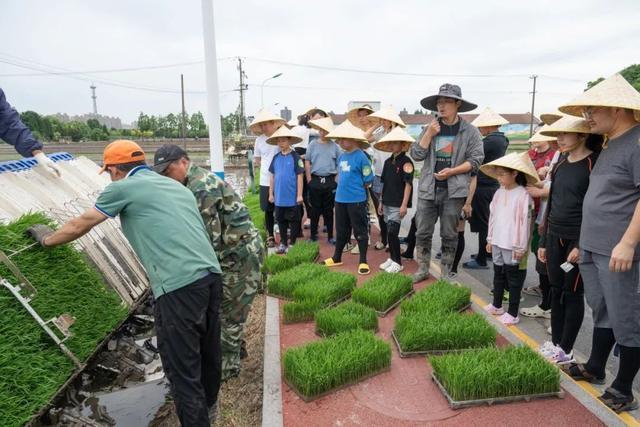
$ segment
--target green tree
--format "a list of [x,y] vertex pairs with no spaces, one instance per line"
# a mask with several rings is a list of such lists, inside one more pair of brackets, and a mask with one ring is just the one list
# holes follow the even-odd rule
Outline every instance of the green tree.
[[204,118],[201,112],[197,112],[192,114],[189,120],[189,129],[188,133],[189,137],[195,138],[208,137],[208,132]]
[[94,118],[91,118],[86,121],[87,126],[92,130],[101,128],[101,126],[98,120]]
[[[640,91],[640,64],[631,65],[620,71],[620,73],[636,90]],[[597,79],[589,82],[588,81],[586,90],[587,90],[604,80],[603,76]]]

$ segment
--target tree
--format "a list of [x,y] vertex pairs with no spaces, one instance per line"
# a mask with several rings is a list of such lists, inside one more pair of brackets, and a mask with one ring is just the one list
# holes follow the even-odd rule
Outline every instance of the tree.
[[418,109],[414,111],[415,116],[416,115],[420,115],[424,114],[423,110],[422,109]]
[[195,138],[208,137],[208,132],[204,118],[201,112],[197,112],[192,114],[189,120],[189,131],[188,133],[189,137]]
[[101,128],[101,126],[98,120],[94,118],[90,118],[92,119],[88,119],[86,123],[91,130],[92,128],[92,130]]
[[[638,91],[640,91],[640,64],[631,65],[620,71],[620,74]],[[588,81],[586,90],[587,90],[604,80],[603,76],[593,81]]]
[[238,115],[234,113],[230,113],[225,117],[221,116],[221,122],[222,134],[224,138],[230,135],[237,129],[238,119]]

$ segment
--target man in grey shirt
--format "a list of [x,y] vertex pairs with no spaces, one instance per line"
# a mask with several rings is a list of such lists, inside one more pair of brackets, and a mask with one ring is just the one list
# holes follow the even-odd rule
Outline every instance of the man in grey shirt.
[[616,342],[620,348],[619,368],[615,380],[599,399],[615,412],[637,409],[638,403],[632,392],[632,385],[640,366],[640,285],[639,276],[640,246],[640,117],[640,94],[618,73],[585,92],[568,104],[559,108],[564,113],[585,116],[593,133],[605,135],[608,139],[591,173],[589,187],[583,203],[583,217],[580,238],[580,271],[583,277],[586,299],[592,310],[594,323],[593,339],[590,359],[584,364],[573,363],[565,368],[572,377],[596,383],[604,383],[606,362]]

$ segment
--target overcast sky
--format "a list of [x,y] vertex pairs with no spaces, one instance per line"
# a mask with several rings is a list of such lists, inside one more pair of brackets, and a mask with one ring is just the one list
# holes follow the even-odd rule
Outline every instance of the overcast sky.
[[[531,74],[539,74],[536,113],[549,110],[583,90],[586,81],[611,74],[631,64],[640,62],[640,3],[636,0],[605,2],[600,0],[546,1],[406,1],[324,0],[320,2],[231,0],[214,0],[221,110],[224,115],[237,109],[238,102],[237,56],[244,57],[249,87],[246,102],[248,116],[260,108],[260,83],[277,72],[284,75],[268,83],[264,91],[265,105],[275,111],[287,105],[296,114],[314,105],[342,113],[350,100],[375,100],[414,112],[422,97],[435,93],[442,82],[459,83],[466,99],[508,114],[531,111]],[[180,111],[179,77],[182,72],[186,81],[186,108],[190,112],[206,109],[201,8],[201,0],[128,0],[90,1],[2,0],[1,7],[3,37],[0,47],[0,84],[12,104],[20,111],[31,109],[44,114],[60,112],[79,114],[91,112],[90,80],[96,80],[99,113],[133,121],[141,110],[154,115]],[[47,70],[88,71],[155,66],[191,62],[195,64],[145,70],[69,76],[44,75],[6,62]],[[265,61],[398,73],[430,74],[438,76],[404,76],[311,68]],[[146,90],[115,86],[106,83],[152,89]]]

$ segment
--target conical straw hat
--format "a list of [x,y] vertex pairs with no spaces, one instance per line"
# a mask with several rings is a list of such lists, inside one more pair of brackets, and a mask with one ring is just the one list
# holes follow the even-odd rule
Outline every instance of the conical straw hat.
[[482,127],[488,127],[499,126],[510,123],[506,119],[495,112],[491,108],[487,107],[478,115],[478,117],[470,123],[477,128]]
[[536,142],[553,142],[557,140],[558,139],[554,136],[547,136],[542,134],[541,132],[548,130],[550,126],[545,124],[542,128],[532,135],[532,137],[527,141],[531,143]]
[[284,125],[279,127],[274,134],[265,141],[271,145],[277,145],[277,139],[282,137],[289,138],[291,144],[295,144],[301,142],[302,138],[298,136],[290,130],[287,126]]
[[559,110],[564,113],[581,117],[584,108],[591,106],[613,107],[624,108],[634,110],[634,116],[636,121],[640,121],[640,93],[621,75],[617,73],[597,84],[590,89],[584,92],[568,103],[560,107]]
[[373,108],[369,105],[368,104],[364,104],[364,105],[357,107],[353,108],[347,112],[347,118],[354,126],[359,127],[359,123],[358,112],[360,110],[367,110],[370,114],[374,112]]
[[358,142],[360,147],[364,149],[369,147],[369,144],[366,139],[363,131],[359,128],[353,125],[349,120],[345,120],[343,123],[335,127],[327,136],[327,138],[332,139],[347,139],[354,140]]
[[480,167],[480,170],[485,174],[497,180],[496,167],[502,167],[516,170],[525,174],[528,184],[535,184],[539,182],[539,177],[527,151],[520,153],[511,153],[504,156]]
[[334,128],[335,127],[333,121],[330,117],[326,117],[318,119],[312,120],[311,119],[308,123],[313,129],[326,131],[327,132],[331,132]]
[[398,125],[402,127],[406,127],[406,125],[397,112],[390,106],[389,107],[383,108],[378,111],[373,113],[368,116],[369,120],[372,124],[379,124],[383,120],[387,120]]
[[374,148],[381,151],[388,152],[392,152],[391,144],[395,142],[402,142],[403,144],[402,151],[408,151],[412,143],[416,140],[408,134],[405,130],[398,126],[393,129],[387,134],[381,138],[378,142],[374,144]]
[[265,109],[264,109],[257,112],[255,117],[249,126],[252,133],[256,135],[261,135],[262,133],[261,128],[260,130],[259,124],[264,122],[273,121],[277,122],[277,125],[280,126],[286,123],[286,121],[280,117],[276,115]]
[[565,114],[557,110],[553,112],[542,113],[540,116],[540,119],[543,123],[547,125],[551,125],[557,121],[561,118],[565,116]]
[[587,134],[591,133],[590,128],[587,121],[584,119],[572,116],[567,116],[565,115],[547,128],[540,131],[543,137],[544,136],[556,137],[559,133],[578,133]]

